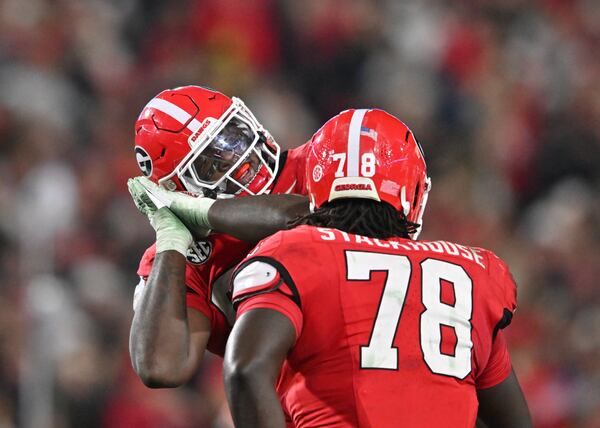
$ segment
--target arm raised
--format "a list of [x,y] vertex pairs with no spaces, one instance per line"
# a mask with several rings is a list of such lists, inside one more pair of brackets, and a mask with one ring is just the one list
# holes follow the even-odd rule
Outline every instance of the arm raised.
[[210,321],[203,313],[186,308],[185,264],[185,256],[173,250],[158,253],[139,304],[136,309],[130,331],[130,355],[134,369],[146,386],[154,388],[180,386],[192,378],[200,363],[210,335]]
[[205,235],[208,229],[227,234],[248,242],[256,242],[276,232],[287,228],[287,223],[299,216],[309,213],[309,199],[303,196],[286,194],[249,196],[216,200],[203,197],[197,197],[179,192],[171,192],[156,185],[144,177],[137,177],[130,180],[129,188],[136,205],[145,205],[150,200],[167,207],[183,222],[190,231],[199,236]]
[[249,242],[257,242],[266,237],[286,228],[289,221],[309,212],[309,205],[308,198],[298,195],[281,195],[266,195],[250,196],[238,198],[217,200],[210,208],[207,213],[208,227],[216,231],[228,234],[242,240]]
[[130,355],[134,369],[143,382],[150,387],[175,387],[187,382],[193,375],[199,365],[209,338],[211,325],[209,319],[202,313],[188,309],[186,305],[186,260],[185,255],[192,242],[192,235],[182,222],[166,207],[160,207],[147,197],[137,199],[135,195],[141,194],[139,183],[129,179],[128,186],[138,209],[147,216],[156,233],[156,255],[140,301],[136,308],[130,332]]

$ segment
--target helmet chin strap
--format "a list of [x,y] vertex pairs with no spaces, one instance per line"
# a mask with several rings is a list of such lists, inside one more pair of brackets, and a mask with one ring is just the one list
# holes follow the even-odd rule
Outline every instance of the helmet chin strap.
[[[410,211],[411,204],[406,199],[406,186],[402,186],[400,197],[401,201],[401,204],[404,216],[408,219],[408,215]],[[417,239],[419,235],[421,230],[420,219],[416,222],[420,224],[417,228],[416,232],[410,235],[409,234],[410,239],[415,240]]]
[[315,199],[314,195],[310,195],[309,193],[309,211],[311,214],[314,213],[315,209],[316,209],[315,205]]
[[422,230],[423,224],[422,219],[428,199],[429,192],[431,188],[431,181],[430,177],[426,177],[425,182],[424,191],[416,223],[420,224],[416,231],[411,237],[412,240],[416,240],[420,234]]
[[223,180],[217,187],[217,188],[210,190],[206,190],[204,194],[209,193],[213,196],[209,196],[212,198],[215,199],[229,199],[235,197],[235,195],[233,194],[229,194],[225,193],[225,192],[227,185],[227,180]]
[[410,204],[411,203],[406,200],[406,186],[402,186],[401,192],[400,197],[401,195],[401,205],[403,210],[403,214],[408,217],[408,215],[410,211]]

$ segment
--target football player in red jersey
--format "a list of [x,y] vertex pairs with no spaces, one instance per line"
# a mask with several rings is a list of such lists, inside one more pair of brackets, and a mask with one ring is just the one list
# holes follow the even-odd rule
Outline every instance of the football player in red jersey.
[[[156,242],[143,255],[138,271],[140,278],[134,301],[135,312],[130,333],[130,352],[134,369],[147,386],[168,387],[181,385],[190,379],[197,370],[205,349],[222,356],[234,316],[229,300],[225,296],[227,285],[223,275],[244,257],[254,245],[221,233],[210,233],[203,226],[194,228],[194,236],[169,209],[145,198],[145,188],[154,183],[166,189],[201,194],[201,198],[186,197],[190,200],[211,205],[215,198],[270,193],[305,194],[304,176],[305,146],[281,153],[279,147],[242,101],[203,87],[187,86],[161,92],[144,107],[135,123],[135,151],[138,164],[148,181],[137,178],[127,183],[139,209],[147,215],[156,231]],[[282,220],[269,214],[257,216],[261,209],[245,206],[231,200],[235,205],[225,204],[225,209],[239,208],[239,212],[219,216],[236,224],[239,216],[249,213],[267,225]],[[274,230],[261,231],[260,224],[240,234],[241,238],[255,242]],[[306,201],[299,199],[301,205],[306,207]]]
[[327,122],[313,137],[309,144],[306,177],[312,212],[298,219],[296,228],[278,233],[260,242],[233,274],[233,301],[237,309],[237,319],[227,345],[224,373],[227,394],[236,427],[284,427],[284,410],[298,427],[474,427],[478,415],[490,427],[531,427],[528,409],[512,368],[502,329],[509,325],[516,306],[516,286],[506,264],[490,251],[443,241],[416,241],[430,185],[423,155],[411,131],[400,121],[382,110],[346,110]]

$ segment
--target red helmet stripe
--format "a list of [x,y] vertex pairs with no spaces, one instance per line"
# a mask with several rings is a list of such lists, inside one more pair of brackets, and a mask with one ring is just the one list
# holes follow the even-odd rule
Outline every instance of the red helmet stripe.
[[176,105],[168,101],[158,98],[154,98],[148,103],[146,107],[153,108],[162,112],[168,115],[182,124],[189,122],[186,127],[193,133],[194,133],[200,128],[201,124],[198,120],[194,119],[190,121],[191,115]]
[[359,176],[360,141],[360,133],[363,119],[367,111],[366,109],[356,109],[353,113],[350,123],[348,137],[347,162],[347,176],[351,177],[355,177]]

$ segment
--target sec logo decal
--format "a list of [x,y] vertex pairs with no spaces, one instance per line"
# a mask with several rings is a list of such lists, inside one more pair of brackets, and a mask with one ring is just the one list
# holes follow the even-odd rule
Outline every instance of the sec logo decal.
[[193,243],[188,249],[186,255],[187,262],[197,265],[205,263],[210,257],[212,252],[212,243],[209,241],[200,240]]
[[323,175],[323,170],[321,166],[320,165],[316,165],[314,168],[312,173],[313,179],[315,182],[319,182],[322,179]]

